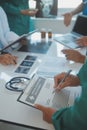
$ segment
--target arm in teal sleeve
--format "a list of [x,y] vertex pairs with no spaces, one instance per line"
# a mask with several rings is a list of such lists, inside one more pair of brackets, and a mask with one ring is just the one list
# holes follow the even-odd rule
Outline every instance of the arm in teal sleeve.
[[55,128],[55,130],[86,130],[87,128],[87,87],[86,90],[84,89],[82,94],[80,98],[76,99],[76,100],[73,106],[66,108],[64,108],[54,113],[52,117],[53,124]]
[[86,86],[87,84],[87,59],[86,62],[85,62],[77,75],[80,81],[81,86]]
[[87,128],[87,60],[82,67],[77,75],[80,80],[80,83],[82,87],[82,91],[81,96],[76,99],[74,105],[70,107],[62,109],[53,114],[52,119],[54,126],[56,130],[86,130]]
[[8,13],[12,15],[19,15],[20,13],[20,9],[17,7],[9,3],[5,2],[6,3],[1,4],[6,13]]

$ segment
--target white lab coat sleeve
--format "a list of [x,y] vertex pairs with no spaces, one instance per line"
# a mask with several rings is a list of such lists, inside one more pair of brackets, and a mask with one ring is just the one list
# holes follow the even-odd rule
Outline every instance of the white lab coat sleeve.
[[[7,44],[11,44],[11,43],[19,38],[19,36],[15,33],[11,31],[7,33],[5,37],[7,42],[9,43]],[[15,47],[19,46],[19,43],[16,44],[11,47],[13,48],[17,48]]]
[[0,9],[0,40],[2,43],[4,47],[11,43],[12,42],[19,38],[19,36],[15,33],[11,31],[10,30],[7,18],[6,14],[2,8],[1,6]]

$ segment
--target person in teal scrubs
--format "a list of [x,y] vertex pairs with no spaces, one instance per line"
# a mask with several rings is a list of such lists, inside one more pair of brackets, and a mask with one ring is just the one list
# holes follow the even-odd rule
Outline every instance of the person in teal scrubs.
[[[59,90],[63,89],[64,87],[71,86],[76,86],[81,85],[82,88],[81,95],[75,99],[75,101],[73,105],[69,107],[64,108],[57,110],[57,111],[51,108],[42,106],[38,104],[35,105],[35,107],[43,112],[43,119],[49,123],[53,123],[55,130],[86,130],[87,128],[87,59],[86,61],[82,67],[77,75],[78,76],[75,76],[70,74],[60,86],[59,84]],[[58,81],[62,81],[60,80],[64,77],[65,73],[62,73],[54,77],[55,84],[55,88],[56,87],[58,86]]]
[[30,30],[30,16],[34,16],[36,13],[36,11],[32,10],[34,11],[29,11],[28,0],[0,0],[0,4],[3,8],[5,11],[7,15],[9,24],[11,31],[13,31],[17,34],[20,35],[28,33]]

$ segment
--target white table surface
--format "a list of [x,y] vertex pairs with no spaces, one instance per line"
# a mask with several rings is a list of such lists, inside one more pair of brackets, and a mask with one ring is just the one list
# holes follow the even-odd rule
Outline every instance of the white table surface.
[[[49,124],[44,121],[43,122],[43,117],[42,112],[41,112],[38,110],[34,108],[28,106],[18,102],[17,101],[18,96],[19,98],[20,92],[14,92],[10,91],[5,88],[5,84],[8,79],[9,76],[15,76],[14,72],[13,74],[14,67],[17,67],[17,64],[16,66],[10,65],[12,66],[4,66],[0,65],[0,121],[3,122],[14,123],[12,124],[20,125],[26,127],[30,127],[39,128],[40,130],[43,129],[50,130],[54,130],[54,129],[53,125]],[[65,47],[61,45],[54,42],[53,43],[50,48],[47,54],[45,55],[50,56],[62,56],[61,49],[62,49]],[[12,53],[18,56],[18,64],[21,60],[21,56],[22,57],[27,54],[29,55],[30,53],[18,52],[15,51]],[[40,54],[36,54],[39,58],[43,59],[44,55]],[[69,68],[73,68],[72,69],[76,68],[75,66],[73,67],[73,65],[69,65]],[[77,65],[77,69],[78,67],[78,63]],[[32,55],[34,55],[34,54],[30,54]],[[28,76],[27,74],[26,76]]]

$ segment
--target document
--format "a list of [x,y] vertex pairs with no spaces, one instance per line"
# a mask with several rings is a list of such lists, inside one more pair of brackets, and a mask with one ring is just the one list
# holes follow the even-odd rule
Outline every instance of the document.
[[52,78],[57,74],[62,72],[65,71],[66,71],[70,68],[66,67],[68,66],[68,63],[66,59],[62,57],[45,57],[41,64],[40,65],[40,66],[37,71],[37,74],[41,76]]
[[76,87],[77,88],[73,87],[72,90],[70,86],[70,88],[65,88],[58,92],[55,91],[53,94],[54,88],[54,79],[50,78],[41,77],[37,75],[34,75],[34,76],[30,81],[28,85],[24,91],[20,96],[18,99],[18,101],[27,105],[34,107],[35,104],[39,104],[49,107],[51,107],[57,110],[64,107],[71,106],[73,104],[74,100],[79,94],[78,88]]

